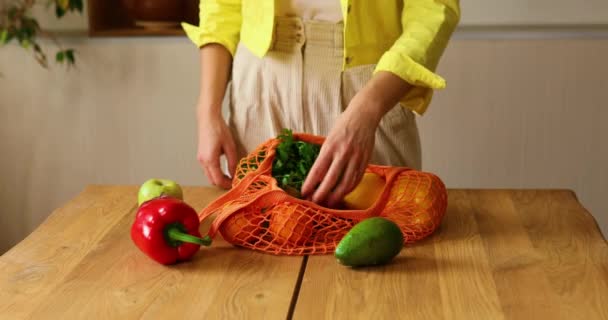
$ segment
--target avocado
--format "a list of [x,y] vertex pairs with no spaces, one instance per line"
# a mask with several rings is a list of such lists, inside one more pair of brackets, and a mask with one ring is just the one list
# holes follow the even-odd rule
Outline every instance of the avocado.
[[353,267],[375,265],[388,263],[400,252],[403,247],[404,239],[403,235],[399,227],[393,222],[387,219],[379,217],[372,217],[364,220],[355,225],[343,238],[335,249],[335,256],[340,264]]

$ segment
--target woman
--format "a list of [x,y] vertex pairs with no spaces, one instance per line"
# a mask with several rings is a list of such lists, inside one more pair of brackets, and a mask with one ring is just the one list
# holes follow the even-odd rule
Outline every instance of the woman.
[[[209,180],[215,185],[230,188],[230,179],[220,170],[220,156],[226,156],[230,173],[234,173],[238,160],[262,142],[279,134],[282,128],[326,136],[326,141],[302,188],[302,194],[315,202],[333,206],[358,184],[368,163],[421,168],[419,139],[414,113],[423,114],[430,102],[433,90],[445,87],[445,81],[433,72],[460,17],[459,0],[200,0],[200,26],[183,25],[189,37],[200,49],[201,69],[200,97],[198,104],[198,158]],[[221,103],[229,87],[230,115],[227,125],[221,114]]]

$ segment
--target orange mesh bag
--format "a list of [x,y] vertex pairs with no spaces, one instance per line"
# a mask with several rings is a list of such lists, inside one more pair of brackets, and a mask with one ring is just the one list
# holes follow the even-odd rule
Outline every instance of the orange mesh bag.
[[[445,213],[447,205],[447,191],[442,181],[435,175],[406,168],[370,165],[365,169],[382,177],[385,181],[384,189],[374,205],[365,210],[340,210],[323,207],[312,202],[292,197],[279,187],[276,180],[272,176],[272,166],[276,148],[280,143],[280,139],[272,139],[262,144],[246,157],[242,159],[237,167],[231,190],[206,207],[199,215],[201,221],[212,215],[217,215],[209,231],[209,236],[213,237],[219,232],[231,244],[277,255],[301,255],[333,253],[337,245],[343,237],[355,224],[364,219],[377,216],[384,217],[396,223],[402,230],[406,244],[417,241],[433,233],[439,225]],[[323,137],[301,134],[294,134],[295,139],[320,145],[325,141]]]

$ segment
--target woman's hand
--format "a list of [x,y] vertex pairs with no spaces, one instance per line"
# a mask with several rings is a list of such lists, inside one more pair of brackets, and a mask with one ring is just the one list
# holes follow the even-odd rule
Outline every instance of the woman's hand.
[[368,103],[363,95],[357,95],[349,105],[345,112],[340,116],[325,141],[318,157],[310,171],[302,188],[302,194],[306,197],[312,195],[311,200],[317,203],[323,203],[330,207],[335,207],[343,198],[349,192],[358,184],[362,177],[374,149],[375,135],[381,116],[379,112]]
[[375,132],[383,116],[398,103],[400,99],[411,87],[408,83],[392,73],[379,71],[351,101],[346,109],[338,119],[325,141],[318,157],[309,173],[301,191],[302,195],[317,203],[333,207],[340,203],[345,195],[349,193],[360,182],[373,152],[375,139]]
[[229,128],[223,118],[221,111],[222,101],[226,91],[232,58],[229,51],[221,45],[213,43],[202,47],[200,51],[201,71],[201,82],[199,102],[197,107],[198,129],[198,145],[197,158],[210,182],[213,184],[227,189],[231,187],[231,179],[222,172],[220,165],[220,158],[223,154],[227,158],[230,176],[234,176],[237,160],[235,143]]
[[214,185],[227,189],[231,187],[232,179],[224,174],[221,169],[220,162],[220,156],[225,155],[227,159],[230,177],[234,176],[237,163],[237,158],[236,147],[234,139],[228,126],[220,114],[211,114],[199,116],[198,141],[198,147],[197,158],[210,182]]

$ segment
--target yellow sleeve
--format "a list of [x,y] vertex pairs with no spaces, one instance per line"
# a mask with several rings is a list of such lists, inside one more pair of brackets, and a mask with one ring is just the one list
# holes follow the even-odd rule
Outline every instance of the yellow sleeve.
[[401,100],[402,105],[411,109],[419,114],[424,114],[431,100],[434,89],[440,89],[446,86],[445,80],[434,72],[437,65],[460,18],[459,0],[409,0],[404,2],[401,20],[402,26],[402,34],[388,51],[383,54],[376,67],[375,72],[386,71],[393,73],[414,86]]
[[182,22],[182,26],[190,40],[200,48],[205,45],[211,43],[217,43],[223,45],[234,56],[239,39],[241,25],[242,21],[241,6],[241,0],[201,0],[199,5],[200,11],[199,18],[200,22],[198,27]]

